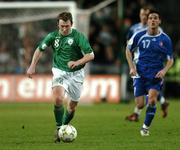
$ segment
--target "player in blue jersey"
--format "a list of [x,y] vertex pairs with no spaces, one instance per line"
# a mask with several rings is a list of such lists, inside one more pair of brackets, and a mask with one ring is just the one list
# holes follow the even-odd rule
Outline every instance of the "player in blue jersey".
[[[147,17],[149,13],[150,9],[150,7],[145,6],[141,8],[139,13],[140,21],[139,23],[135,24],[130,28],[128,33],[127,36],[127,40],[129,40],[132,36],[134,34],[142,30],[147,29]],[[136,101],[136,105],[134,109],[134,112],[131,114],[125,117],[126,120],[131,121],[135,121],[135,122],[139,121],[139,117],[144,106],[144,102],[142,103],[138,101]],[[167,102],[162,93],[163,92],[161,92],[158,97],[158,101],[160,101],[162,113],[162,117],[165,118],[167,116],[169,103]],[[148,95],[146,95],[146,100],[148,97]]]
[[147,15],[149,14],[150,8],[145,6],[146,7],[142,7],[140,10],[139,14],[140,22],[135,24],[131,26],[127,34],[127,37],[126,37],[128,41],[132,36],[133,34],[137,32],[146,28],[147,28]]
[[[126,56],[130,70],[130,74],[133,78],[134,94],[136,101],[140,101],[140,102],[144,103],[144,95],[148,95],[148,101],[144,123],[139,133],[143,136],[149,136],[149,128],[151,124],[155,114],[156,110],[156,104],[158,96],[162,88],[164,76],[173,64],[173,55],[172,44],[171,40],[159,27],[161,21],[160,17],[159,12],[154,10],[150,10],[147,23],[148,27],[147,29],[139,32],[133,35],[131,39],[128,42],[126,49]],[[136,52],[137,54],[133,62],[133,53]]]

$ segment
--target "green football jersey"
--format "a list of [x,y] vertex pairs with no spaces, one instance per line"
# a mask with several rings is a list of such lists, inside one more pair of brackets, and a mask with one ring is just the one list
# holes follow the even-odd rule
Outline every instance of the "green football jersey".
[[79,66],[73,69],[69,68],[67,64],[70,61],[75,61],[82,58],[84,54],[87,54],[93,52],[93,51],[87,39],[83,34],[79,32],[75,29],[72,29],[72,31],[69,35],[63,36],[65,35],[60,34],[58,30],[50,33],[45,37],[39,45],[38,47],[40,51],[45,51],[45,50],[47,47],[51,47],[53,50],[53,67],[60,69],[64,71],[70,72],[78,70],[84,67],[84,65]]

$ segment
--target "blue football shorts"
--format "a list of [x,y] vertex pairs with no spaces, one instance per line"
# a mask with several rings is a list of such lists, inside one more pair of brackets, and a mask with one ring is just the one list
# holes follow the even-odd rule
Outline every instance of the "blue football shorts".
[[141,78],[142,77],[138,78],[134,78],[133,80],[134,94],[135,97],[146,95],[147,95],[149,90],[152,89],[154,89],[160,92],[162,88],[163,84],[163,80],[158,78],[149,79],[145,78]]

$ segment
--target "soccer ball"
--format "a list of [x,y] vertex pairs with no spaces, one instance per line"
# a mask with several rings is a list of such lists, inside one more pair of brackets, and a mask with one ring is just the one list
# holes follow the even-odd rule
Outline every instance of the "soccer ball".
[[64,142],[71,142],[75,140],[77,136],[77,131],[74,126],[70,125],[62,125],[59,130],[58,133],[59,138]]

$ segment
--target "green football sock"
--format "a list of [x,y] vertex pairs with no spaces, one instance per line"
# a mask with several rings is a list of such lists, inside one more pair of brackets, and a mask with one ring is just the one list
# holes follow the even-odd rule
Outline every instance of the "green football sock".
[[64,107],[62,106],[58,106],[54,105],[54,114],[56,122],[57,127],[58,126],[61,126],[62,124],[64,112]]
[[63,124],[65,125],[69,123],[72,119],[74,116],[74,111],[72,112],[68,112],[68,110],[66,110],[63,120]]

